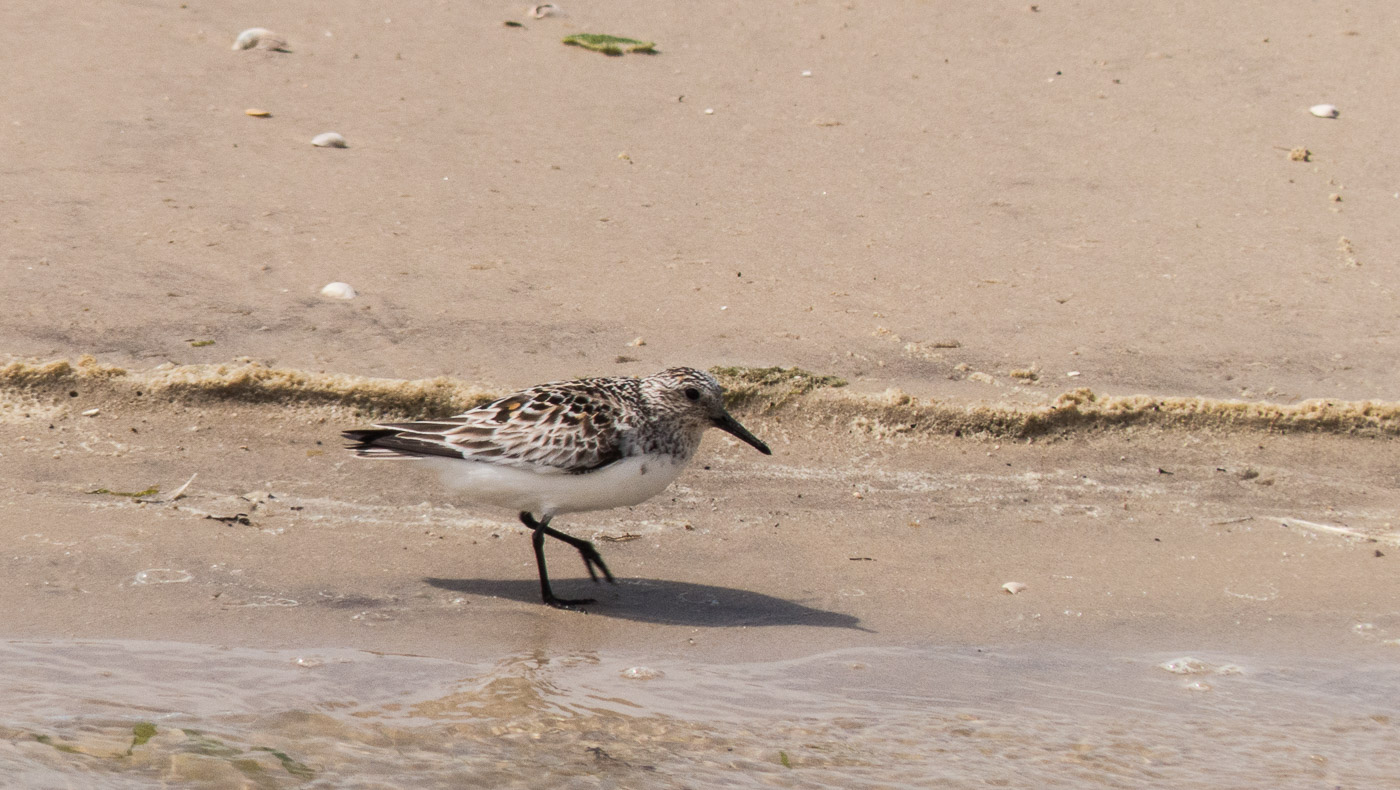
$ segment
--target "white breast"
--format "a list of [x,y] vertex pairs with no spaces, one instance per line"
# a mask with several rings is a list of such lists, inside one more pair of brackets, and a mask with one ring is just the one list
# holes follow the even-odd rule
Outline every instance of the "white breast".
[[637,504],[659,494],[684,468],[684,462],[677,463],[669,456],[643,455],[630,457],[589,473],[573,474],[547,471],[541,472],[475,461],[440,458],[428,458],[423,461],[438,471],[445,484],[466,494],[472,501],[532,513],[543,518],[564,513],[606,509]]

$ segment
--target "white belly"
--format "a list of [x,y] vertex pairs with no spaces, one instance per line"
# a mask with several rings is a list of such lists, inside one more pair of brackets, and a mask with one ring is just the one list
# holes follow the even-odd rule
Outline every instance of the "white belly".
[[677,463],[667,456],[633,456],[595,471],[582,474],[540,472],[474,461],[429,457],[423,461],[437,470],[445,484],[464,493],[473,501],[547,517],[562,513],[607,509],[638,504],[660,493],[684,469],[684,462]]

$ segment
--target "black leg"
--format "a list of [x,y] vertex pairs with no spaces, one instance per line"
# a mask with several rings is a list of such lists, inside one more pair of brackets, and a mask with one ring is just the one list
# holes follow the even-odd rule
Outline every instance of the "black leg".
[[547,521],[540,525],[540,531],[572,546],[580,552],[590,576],[595,583],[599,580],[594,570],[595,565],[609,583],[616,583],[615,579],[592,543],[589,541],[574,537],[549,527]]
[[546,534],[568,543],[578,549],[583,556],[591,577],[597,582],[597,577],[592,567],[595,563],[609,581],[614,582],[613,577],[590,542],[575,538],[548,527],[548,518],[542,522],[536,521],[530,512],[521,512],[520,517],[521,522],[533,530],[532,543],[537,563],[543,602],[547,605],[557,608],[569,608],[575,606],[594,603],[596,599],[562,599],[554,595],[548,579],[546,563],[543,548],[543,539]]

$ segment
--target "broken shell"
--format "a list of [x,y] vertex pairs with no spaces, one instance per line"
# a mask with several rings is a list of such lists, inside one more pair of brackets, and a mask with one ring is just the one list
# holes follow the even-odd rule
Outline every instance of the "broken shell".
[[1001,586],[1001,589],[1012,595],[1017,594],[1027,589],[1027,585],[1023,583],[1011,581],[1006,583]]
[[245,30],[239,34],[231,48],[235,50],[244,50],[256,48],[268,50],[283,50],[286,46],[286,41],[276,34],[265,28],[258,27]]
[[267,110],[255,108],[245,109],[245,114],[252,117],[270,117],[271,113]]
[[81,412],[82,416],[89,417],[94,417],[101,413],[99,408],[92,408]]
[[531,17],[539,19],[552,15],[559,9],[553,3],[546,3],[532,6],[528,12]]
[[1339,110],[1335,105],[1329,104],[1318,104],[1309,108],[1310,113],[1317,117],[1326,118],[1337,118],[1339,115]]
[[323,147],[344,148],[348,147],[348,143],[344,137],[338,133],[334,132],[327,132],[318,135],[312,138],[311,142],[312,146]]
[[346,282],[332,282],[323,287],[320,292],[322,296],[335,299],[348,300],[355,298],[357,294],[354,288]]

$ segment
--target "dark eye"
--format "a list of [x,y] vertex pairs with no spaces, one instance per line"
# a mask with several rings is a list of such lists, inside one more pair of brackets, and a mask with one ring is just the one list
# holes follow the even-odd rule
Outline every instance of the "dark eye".
[[685,397],[692,401],[697,401],[700,397],[700,392],[697,388],[689,387],[684,390]]

